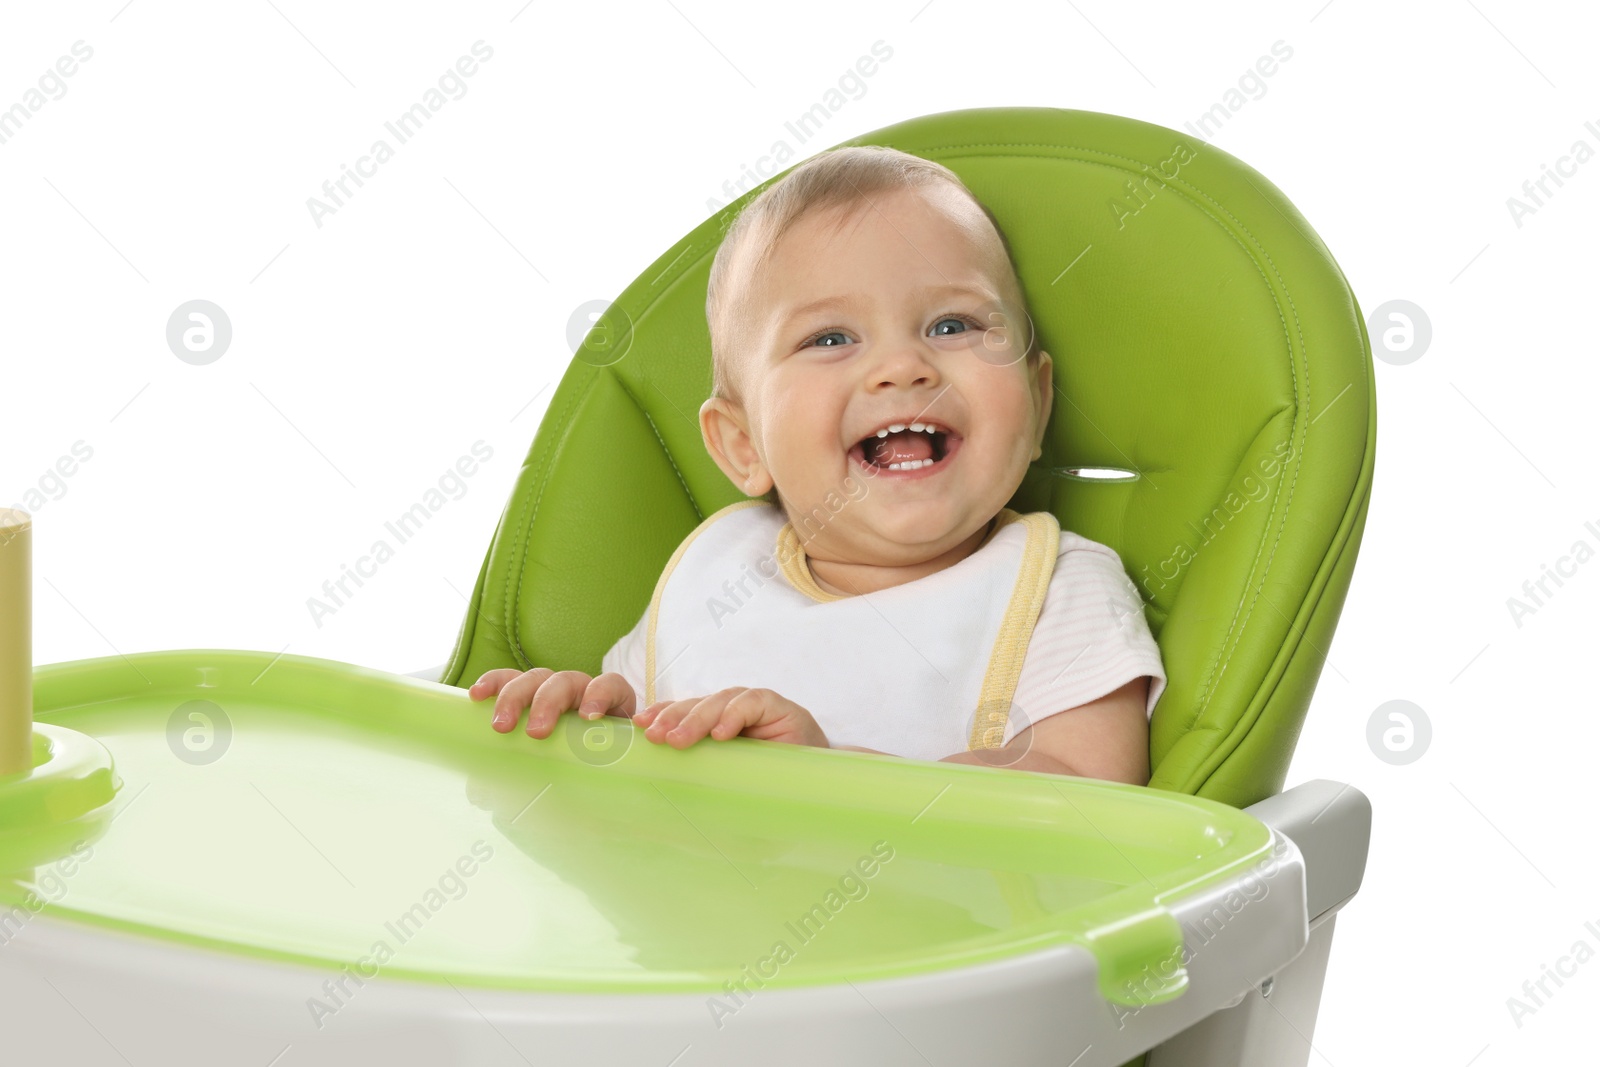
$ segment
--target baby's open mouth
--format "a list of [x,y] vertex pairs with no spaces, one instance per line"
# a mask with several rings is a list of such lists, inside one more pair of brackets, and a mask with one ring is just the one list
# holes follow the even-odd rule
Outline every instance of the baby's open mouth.
[[851,459],[876,472],[885,471],[908,472],[922,471],[941,466],[959,447],[961,435],[937,423],[917,421],[909,423],[892,423],[859,440],[850,450]]

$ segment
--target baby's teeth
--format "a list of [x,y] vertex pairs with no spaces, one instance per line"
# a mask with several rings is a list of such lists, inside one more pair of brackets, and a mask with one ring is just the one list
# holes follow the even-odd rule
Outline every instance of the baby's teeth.
[[922,432],[925,428],[923,423],[915,422],[910,425],[910,429],[916,432]]
[[880,438],[885,438],[890,431],[887,429],[882,429],[877,432],[876,436]]
[[904,424],[893,424],[887,428],[889,432],[899,432],[907,428]]
[[896,470],[909,470],[918,469],[922,467],[932,465],[935,461],[930,458],[917,461],[906,461],[890,464],[887,469]]

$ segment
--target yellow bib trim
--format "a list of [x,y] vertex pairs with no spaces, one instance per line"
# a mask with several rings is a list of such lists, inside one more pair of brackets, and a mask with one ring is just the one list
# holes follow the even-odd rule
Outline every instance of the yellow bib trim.
[[1012,700],[1030,639],[1049,586],[1059,551],[1059,524],[1053,513],[1040,511],[1021,516],[1006,509],[1010,516],[1006,521],[1022,521],[1028,524],[1028,536],[1015,587],[990,656],[969,741],[969,750],[1001,748]]
[[[777,535],[776,554],[781,572],[793,587],[816,602],[823,603],[849,598],[852,594],[839,594],[822,589],[816,581],[797,533],[789,522],[785,522]],[[1002,527],[1022,516],[1008,508],[1003,508],[992,527],[974,551],[985,546]]]
[[834,593],[824,590],[817,584],[798,536],[791,523],[785,522],[778,533],[776,545],[776,555],[781,572],[793,587],[816,602],[829,602],[848,598],[848,594]]
[[653,591],[649,607],[646,642],[645,684],[644,707],[655,703],[656,655],[655,657],[657,626],[660,600],[668,578],[693,540],[714,521],[731,512],[747,507],[767,505],[765,499],[747,499],[733,503],[709,515],[681,542],[665,566]]

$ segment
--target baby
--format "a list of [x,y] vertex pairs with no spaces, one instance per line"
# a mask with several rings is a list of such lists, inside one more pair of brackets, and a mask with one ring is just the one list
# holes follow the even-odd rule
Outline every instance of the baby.
[[1137,592],[1113,549],[1060,528],[1051,512],[1020,514],[1006,506],[1041,449],[1053,395],[1051,356],[1039,347],[1007,244],[992,216],[945,166],[885,147],[845,147],[807,160],[752,201],[732,224],[712,264],[706,302],[715,382],[699,416],[705,445],[720,468],[747,497],[706,517],[674,551],[638,624],[606,653],[599,676],[547,668],[490,670],[468,690],[475,701],[495,695],[493,727],[506,733],[528,709],[527,734],[547,738],[562,712],[629,717],[650,741],[679,747],[734,736],[1147,784],[1149,716],[1167,680]]

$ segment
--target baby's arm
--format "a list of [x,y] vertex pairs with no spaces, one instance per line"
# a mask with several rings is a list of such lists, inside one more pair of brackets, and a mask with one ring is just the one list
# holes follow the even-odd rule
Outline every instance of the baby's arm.
[[1149,676],[1141,676],[1100,698],[1050,716],[1018,732],[1008,744],[998,749],[965,751],[945,757],[943,761],[1037,771],[1145,785],[1149,782],[1149,727],[1147,709]]
[[[1009,743],[998,749],[968,750],[943,757],[941,761],[1118,781],[1143,786],[1149,781],[1147,700],[1149,676],[1140,676],[1101,698],[1049,717],[1019,732]],[[859,746],[833,745],[835,749],[880,754],[893,754]]]

